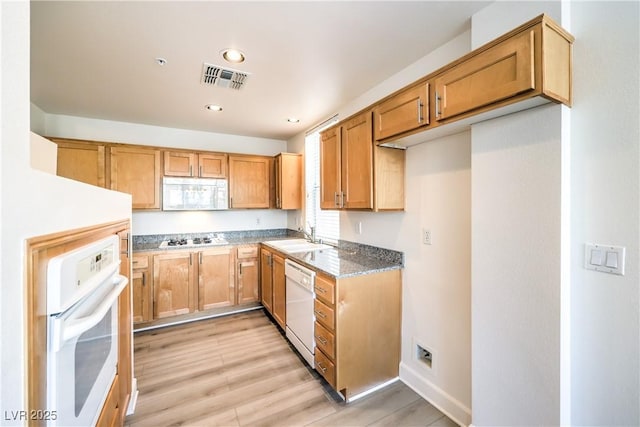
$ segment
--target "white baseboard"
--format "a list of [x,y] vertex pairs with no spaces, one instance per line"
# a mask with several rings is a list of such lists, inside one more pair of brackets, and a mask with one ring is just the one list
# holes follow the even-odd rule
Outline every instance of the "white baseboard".
[[471,426],[471,409],[467,407],[463,404],[420,375],[420,373],[402,362],[400,365],[400,379],[409,387],[456,423],[462,426]]
[[137,380],[138,379],[134,377],[132,381],[132,393],[126,413],[126,415],[130,415],[134,413],[137,401],[138,395]]

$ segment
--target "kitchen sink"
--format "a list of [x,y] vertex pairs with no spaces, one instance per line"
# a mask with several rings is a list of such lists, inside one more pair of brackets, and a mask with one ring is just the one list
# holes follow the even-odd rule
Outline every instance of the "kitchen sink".
[[330,248],[332,248],[332,246],[325,244],[317,243],[313,243],[308,241],[304,239],[289,239],[285,240],[281,240],[267,241],[265,243],[283,252],[289,253],[300,252],[312,251]]

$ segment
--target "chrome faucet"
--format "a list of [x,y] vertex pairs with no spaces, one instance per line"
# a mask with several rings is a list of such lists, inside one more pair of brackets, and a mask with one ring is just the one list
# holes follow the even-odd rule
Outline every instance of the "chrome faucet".
[[315,227],[309,225],[310,231],[310,233],[306,233],[308,232],[304,229],[299,230],[302,232],[306,239],[313,243],[316,243],[316,238]]

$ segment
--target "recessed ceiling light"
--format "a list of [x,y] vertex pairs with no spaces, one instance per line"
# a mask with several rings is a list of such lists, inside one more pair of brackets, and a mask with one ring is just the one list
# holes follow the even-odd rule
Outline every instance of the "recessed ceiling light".
[[205,106],[205,108],[211,111],[222,111],[223,108],[221,106],[210,104],[209,104]]
[[290,123],[299,123],[300,120],[297,118],[291,117],[286,120]]
[[234,49],[227,49],[223,51],[222,50],[222,55],[225,60],[232,63],[241,63],[245,60],[245,56],[241,51]]
[[163,66],[167,63],[166,59],[159,57],[155,58],[155,60],[158,65]]

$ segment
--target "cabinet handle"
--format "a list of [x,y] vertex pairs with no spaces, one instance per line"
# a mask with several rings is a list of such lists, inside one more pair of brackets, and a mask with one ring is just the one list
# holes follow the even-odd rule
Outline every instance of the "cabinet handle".
[[230,202],[229,204],[230,208],[233,208],[233,197],[230,197]]
[[323,374],[326,373],[327,369],[327,368],[322,366],[321,362],[316,362],[316,365],[319,367]]
[[138,260],[134,260],[133,259],[132,264],[136,264],[140,261]]
[[323,288],[319,287],[316,286],[315,288],[316,292],[323,294],[326,294],[327,291]]
[[190,177],[193,177],[193,167],[194,166],[190,165]]
[[199,166],[199,176],[202,177],[202,166]]
[[241,277],[242,273],[242,268],[243,264],[241,263],[239,263],[239,274]]
[[420,99],[418,99],[417,102],[417,106],[418,112],[417,116],[418,118],[418,124],[421,124],[423,120],[422,114],[422,110],[423,104],[422,104]]
[[341,192],[341,203],[340,207],[343,208],[345,207],[345,202],[346,196],[344,192]]
[[327,345],[328,343],[328,341],[322,337],[316,335],[315,337],[317,341],[318,341],[323,345]]
[[146,274],[144,271],[142,274],[142,286],[144,287],[146,284]]
[[340,207],[339,200],[339,194],[338,192],[334,192],[334,202],[336,207]]
[[438,92],[436,90],[435,95],[435,99],[436,107],[435,105],[436,115],[436,119],[439,119],[441,114],[440,108],[440,104],[441,98]]
[[324,313],[316,310],[314,310],[314,312],[319,318],[326,319],[327,317]]

